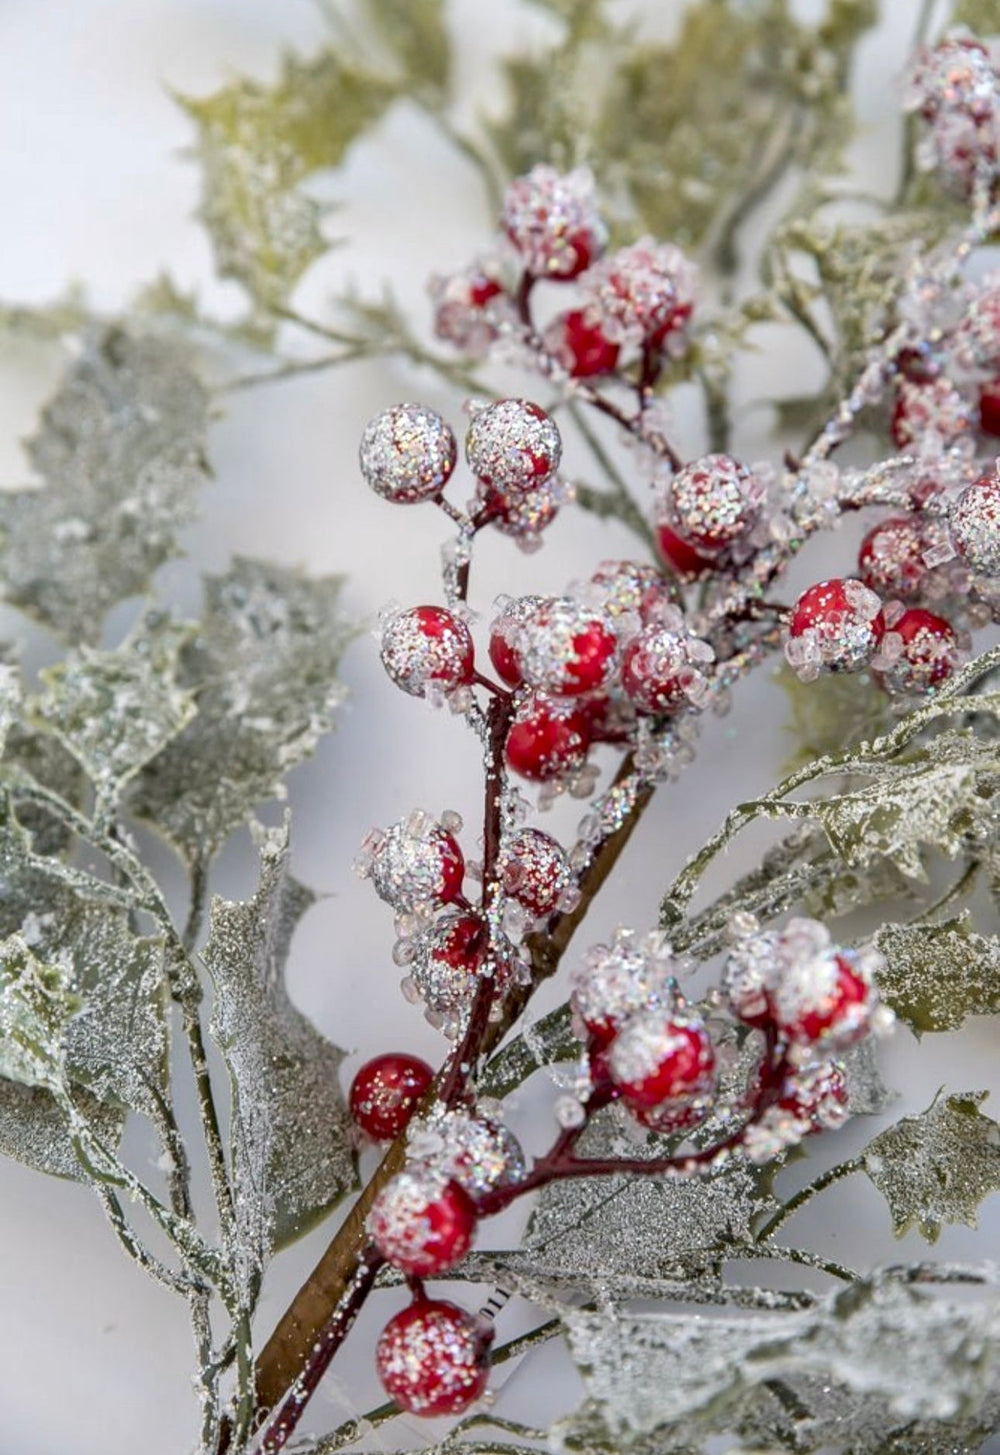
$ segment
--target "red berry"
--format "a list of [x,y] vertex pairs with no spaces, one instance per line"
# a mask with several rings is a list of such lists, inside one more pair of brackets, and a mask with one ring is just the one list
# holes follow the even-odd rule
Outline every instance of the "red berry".
[[474,674],[474,649],[470,632],[464,621],[446,609],[434,606],[421,606],[389,616],[382,627],[381,659],[391,679],[410,695],[423,696],[436,689],[446,693],[471,682]]
[[574,702],[556,699],[537,693],[528,698],[516,711],[508,734],[505,753],[508,766],[520,775],[533,781],[546,782],[574,772],[583,766],[591,742],[586,710]]
[[668,481],[658,507],[662,523],[672,527],[696,552],[706,555],[718,554],[749,534],[759,519],[764,500],[763,486],[746,466],[726,455],[714,454],[689,463]]
[[462,852],[453,834],[420,810],[384,830],[373,830],[367,837],[363,846],[363,856],[358,867],[363,876],[370,876],[378,896],[399,911],[410,912],[428,905],[451,903],[461,895],[465,864]]
[[798,1042],[813,1043],[821,1040],[841,1044],[848,1044],[863,1035],[868,1027],[873,1000],[872,988],[860,965],[841,952],[832,952],[821,956],[807,959],[785,970],[773,993],[775,1022],[788,1038]]
[[694,270],[680,250],[671,244],[658,244],[648,237],[618,250],[589,270],[580,285],[585,301],[585,311],[600,327],[606,337],[615,342],[652,348],[668,347],[672,353],[682,352],[685,342],[685,330],[693,308]]
[[804,677],[816,675],[822,666],[835,671],[855,671],[867,665],[884,633],[885,625],[879,598],[859,581],[850,579],[834,579],[818,583],[801,594],[792,611],[786,654],[790,664]]
[[808,1123],[810,1133],[841,1126],[848,1116],[848,1089],[843,1067],[837,1061],[826,1061],[797,1072],[787,1079],[777,1105],[797,1121]]
[[410,969],[411,978],[428,1010],[440,1015],[452,1016],[468,1008],[471,1003],[477,983],[477,971],[482,961],[485,936],[483,921],[475,914],[444,916],[419,942]]
[[536,490],[507,495],[491,490],[486,491],[483,503],[489,513],[490,522],[499,532],[512,538],[525,550],[533,550],[541,544],[540,535],[552,522],[558,513],[560,495],[555,479],[543,482]]
[[683,580],[693,580],[717,569],[717,561],[701,554],[667,525],[659,524],[656,528],[657,547],[663,559],[673,572]]
[[653,1010],[636,1016],[627,1022],[612,1042],[608,1057],[609,1071],[625,1102],[638,1110],[657,1108],[665,1103],[686,1102],[708,1094],[714,1086],[715,1052],[706,1028],[700,1021]]
[[891,434],[896,445],[901,449],[920,444],[928,436],[935,436],[946,449],[971,433],[973,413],[971,404],[945,376],[914,383],[904,377],[898,382],[895,404],[891,422]]
[[555,424],[539,405],[520,399],[505,399],[481,409],[473,416],[466,435],[465,448],[468,464],[479,481],[502,495],[518,495],[534,490],[557,469],[561,456],[561,437]]
[[515,644],[519,627],[532,618],[545,599],[540,596],[530,595],[514,599],[502,599],[497,603],[500,607],[500,613],[491,624],[488,650],[491,662],[502,680],[513,687],[521,685],[522,677]]
[[501,865],[502,882],[506,893],[524,908],[533,918],[542,918],[554,912],[573,881],[566,854],[556,840],[538,829],[527,828],[518,832],[510,841]]
[[995,469],[982,475],[968,485],[950,508],[949,523],[956,548],[974,572],[987,577],[1000,576],[1000,476]]
[[652,961],[632,937],[619,933],[610,945],[595,945],[588,952],[583,964],[574,975],[571,996],[572,1010],[584,1026],[593,1051],[604,1051],[613,1041],[621,1028],[633,1017],[655,1006],[673,1003],[673,987],[660,964]]
[[698,687],[704,688],[704,678],[691,665],[688,658],[686,637],[665,628],[654,626],[645,628],[627,644],[622,665],[622,686],[640,712],[655,714],[670,713],[689,703],[692,694],[699,696]]
[[888,692],[927,694],[952,675],[959,661],[959,647],[955,631],[945,618],[921,608],[911,608],[898,617],[884,635],[873,676]]
[[618,363],[620,346],[606,337],[599,325],[584,310],[572,310],[556,318],[545,332],[544,341],[549,351],[561,366],[574,378],[589,378],[613,373]]
[[589,172],[578,170],[566,175],[559,174],[552,167],[539,164],[525,176],[515,179],[505,193],[502,218],[504,229],[521,256],[526,273],[558,281],[574,278],[600,256],[606,243],[607,233],[596,207],[593,180]]
[[605,614],[613,620],[620,632],[624,624],[639,613],[643,602],[650,593],[661,592],[669,593],[671,588],[658,570],[647,564],[629,560],[609,560],[601,562],[590,579],[592,586],[598,588],[600,605]]
[[600,612],[569,597],[545,599],[513,632],[513,643],[523,680],[533,687],[558,696],[576,696],[593,691],[605,685],[616,672],[618,660],[618,639],[611,620]]
[[354,1122],[365,1134],[375,1140],[394,1139],[406,1126],[415,1108],[433,1080],[434,1072],[424,1060],[402,1053],[385,1053],[370,1060],[360,1067],[352,1081],[349,1094],[349,1105]]
[[368,1218],[368,1230],[378,1250],[385,1259],[405,1273],[419,1277],[431,1277],[451,1267],[461,1259],[471,1246],[477,1223],[476,1208],[470,1197],[457,1182],[434,1169],[415,1164],[388,1181],[374,1200]]
[[983,432],[995,436],[1000,436],[1000,379],[996,379],[984,386],[980,393],[979,406],[980,427]]
[[429,1417],[460,1414],[482,1396],[489,1378],[489,1351],[494,1332],[492,1324],[445,1300],[419,1299],[392,1318],[381,1334],[376,1349],[376,1369],[387,1394],[402,1409],[414,1415]]
[[924,524],[915,515],[888,518],[876,524],[863,539],[859,552],[859,574],[866,587],[885,597],[911,597],[919,592],[929,569],[923,558],[926,545]]
[[360,449],[360,467],[366,482],[378,494],[395,503],[417,503],[439,496],[453,471],[456,460],[456,441],[450,428],[441,416],[422,405],[405,403],[387,409],[370,421],[363,434]]

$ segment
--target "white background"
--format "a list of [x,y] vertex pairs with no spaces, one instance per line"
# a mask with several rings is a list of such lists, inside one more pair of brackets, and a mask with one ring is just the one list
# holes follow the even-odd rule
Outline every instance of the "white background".
[[[196,171],[182,156],[193,135],[168,89],[204,94],[237,72],[271,76],[283,44],[307,51],[325,35],[318,8],[298,0],[0,0],[0,149],[5,214],[0,235],[0,298],[44,302],[79,277],[97,306],[112,311],[165,266],[219,309],[236,310],[236,290],[212,283],[207,241],[194,220]],[[0,1455],[182,1455],[195,1441],[195,1405],[189,1390],[191,1352],[183,1305],[125,1262],[88,1191],[0,1165]],[[163,595],[193,610],[198,569],[222,569],[232,551],[348,574],[344,602],[353,616],[370,619],[385,600],[437,600],[437,548],[446,531],[433,511],[395,512],[365,492],[356,475],[356,440],[367,417],[388,403],[417,394],[459,422],[458,400],[429,378],[383,364],[252,392],[228,402],[211,435],[215,482],[206,493],[202,522],[188,534],[189,560],[160,573]],[[337,733],[292,780],[296,873],[329,896],[308,916],[289,970],[292,994],[326,1034],[358,1054],[346,1069],[381,1049],[405,1046],[438,1060],[441,1042],[397,993],[389,916],[349,870],[364,831],[416,807],[455,807],[477,820],[478,748],[461,724],[395,693],[380,671],[371,638],[361,638],[344,665],[352,696]],[[321,311],[327,290],[351,277],[374,293],[384,277],[421,318],[425,276],[457,266],[488,242],[490,228],[477,178],[414,113],[399,107],[373,139],[358,146],[331,188],[342,207],[330,220],[331,231],[357,239],[314,271],[300,290],[301,306]],[[648,814],[615,886],[595,909],[585,938],[596,939],[619,921],[651,925],[663,885],[736,799],[774,782],[785,752],[783,699],[764,678],[741,689],[736,711],[705,734],[702,762]],[[484,608],[497,590],[556,589],[603,557],[629,553],[629,537],[567,512],[541,556],[522,557],[506,542],[488,542],[475,566],[474,598]],[[858,81],[863,130],[856,151],[862,181],[887,187],[899,140],[892,89],[916,15],[916,0],[886,0],[887,22],[861,48]],[[989,1084],[996,1025],[983,1022],[961,1037],[933,1037],[920,1048],[902,1031],[885,1053],[887,1075],[915,1107],[925,1105],[942,1082],[962,1091]],[[466,114],[497,96],[491,58],[548,32],[539,16],[511,0],[455,0],[460,96]],[[871,1188],[851,1184],[831,1194],[815,1224],[833,1256],[874,1262],[925,1253],[915,1236],[894,1245],[884,1205]],[[769,411],[752,405],[773,389],[796,394],[820,378],[815,359],[772,330],[744,382],[739,447],[749,459],[762,455]],[[25,471],[17,443],[53,379],[47,354],[0,352],[0,482],[16,485]],[[378,1402],[370,1345],[391,1304],[367,1314],[314,1406],[317,1429]],[[501,1409],[539,1423],[572,1406],[576,1390],[557,1350],[512,1375]],[[265,1292],[258,1328],[265,1336],[329,1235],[322,1230],[281,1258]],[[540,1147],[552,1132],[544,1089],[514,1109],[526,1143]],[[252,889],[246,845],[238,843],[221,861],[217,885],[232,895]],[[989,1240],[957,1228],[941,1237],[940,1257],[981,1256]],[[676,0],[632,6],[652,32],[675,23]],[[682,448],[698,449],[697,420],[680,411],[676,431]],[[845,1156],[871,1137],[871,1122],[841,1133],[838,1149]],[[420,1440],[396,1427],[385,1435],[385,1449]],[[25,633],[29,654],[51,652],[40,636]],[[575,805],[554,820],[567,833],[580,813]],[[175,891],[179,878],[164,854],[156,856]],[[516,1312],[500,1328],[501,1339],[519,1329]],[[589,470],[589,461],[570,454],[570,469]]]

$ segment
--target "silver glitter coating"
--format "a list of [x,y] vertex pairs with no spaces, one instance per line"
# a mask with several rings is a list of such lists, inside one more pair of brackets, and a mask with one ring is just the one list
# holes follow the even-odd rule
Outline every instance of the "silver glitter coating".
[[556,423],[537,405],[523,399],[506,399],[480,409],[473,415],[466,435],[465,450],[469,467],[479,480],[502,495],[516,495],[535,491],[557,470],[561,456],[561,439]]
[[[823,952],[810,956],[797,956],[786,961],[772,995],[775,1020],[793,1039],[817,1040],[826,1045],[847,1045],[868,1031],[871,1014],[878,1002],[867,961],[850,951],[831,947]],[[861,981],[865,993],[859,998],[843,994],[849,976]],[[816,1018],[823,1024],[818,1038],[809,1033],[809,1024]]]
[[525,1156],[518,1141],[502,1123],[492,1118],[458,1109],[438,1107],[427,1117],[411,1122],[408,1132],[408,1155],[415,1161],[426,1164],[455,1181],[473,1198],[520,1180],[526,1172]]
[[677,247],[646,237],[609,255],[581,276],[579,283],[586,315],[613,343],[637,345],[647,341],[662,342],[668,352],[682,352],[686,342],[686,325],[694,303],[696,268]]
[[373,830],[364,843],[359,869],[363,876],[370,877],[380,898],[402,912],[411,912],[441,901],[456,880],[460,884],[464,865],[461,851],[454,837],[438,823],[420,811],[415,812],[383,831]]
[[977,290],[968,300],[964,314],[948,343],[949,360],[961,376],[977,382],[991,382],[1000,372],[1000,273],[992,272],[982,279]]
[[911,381],[903,378],[898,382],[895,406],[892,419],[892,436],[900,450],[928,443],[935,451],[948,448],[971,436],[974,425],[975,405],[948,378],[941,376],[927,381]]
[[902,613],[893,621],[879,644],[879,651],[872,660],[873,673],[880,685],[892,694],[922,696],[932,692],[950,677],[961,663],[963,656],[955,631],[947,620],[925,610],[915,609]]
[[366,483],[378,494],[395,503],[410,504],[432,499],[440,493],[453,471],[457,455],[456,439],[449,426],[440,415],[425,406],[413,403],[403,403],[387,409],[370,421],[363,434],[359,454],[361,470]]
[[622,930],[617,933],[611,945],[596,944],[587,953],[583,964],[572,977],[571,1005],[577,1017],[592,1031],[618,1027],[634,1015],[652,1007],[670,1009],[676,1001],[676,981],[672,972],[675,967],[665,946],[653,953],[630,931]]
[[599,257],[607,243],[607,230],[597,209],[593,175],[585,168],[561,175],[551,166],[538,164],[526,175],[512,182],[504,195],[502,224],[518,252],[525,269],[536,277],[563,278],[573,277]]
[[505,326],[513,323],[516,314],[498,265],[494,260],[484,260],[454,274],[446,276],[436,275],[429,280],[428,288],[434,308],[434,330],[437,337],[452,344],[466,354],[478,358],[485,357]]
[[919,49],[908,68],[904,98],[905,109],[919,113],[927,129],[917,153],[918,164],[927,170],[936,168],[943,178],[968,192],[981,175],[994,172],[1000,150],[1000,99],[997,92],[997,79],[987,49],[966,31],[956,29],[935,46]]
[[687,465],[668,481],[660,496],[660,523],[670,526],[687,542],[700,552],[712,554],[726,549],[749,534],[759,519],[765,498],[764,486],[747,466],[726,455],[716,454],[706,456]]
[[570,696],[602,688],[615,676],[619,664],[618,639],[612,620],[599,610],[570,597],[546,598],[533,613],[525,614],[512,629],[512,645],[525,682],[545,692]]
[[556,518],[560,504],[567,499],[567,493],[560,482],[553,476],[536,489],[511,496],[488,494],[487,499],[495,509],[490,523],[497,531],[513,539],[524,552],[536,550],[541,544],[541,534]]
[[710,694],[709,681],[700,669],[713,660],[714,653],[708,644],[684,631],[679,632],[655,625],[646,627],[631,640],[625,650],[622,669],[622,685],[638,710],[655,715],[673,712],[684,705],[697,709],[705,705]]
[[926,520],[916,515],[891,517],[875,525],[865,537],[859,553],[859,574],[866,585],[884,597],[911,598],[919,593],[929,568],[925,559],[925,551],[934,549],[933,528],[942,529],[937,522]]
[[988,577],[1000,577],[1000,472],[994,470],[991,474],[983,475],[968,485],[953,504],[949,512],[949,525],[957,549],[975,573]]
[[403,691],[416,696],[426,696],[432,687],[444,694],[470,682],[473,671],[474,649],[469,629],[461,618],[440,607],[422,606],[389,615],[382,623],[380,649],[381,660],[389,676]]
[[675,1090],[661,1099],[662,1102],[691,1099],[709,1094],[714,1086],[714,1052],[703,1023],[694,1017],[667,1014],[658,1010],[646,1010],[629,1019],[614,1038],[608,1054],[608,1067],[613,1081],[628,1094],[631,1089],[638,1089],[663,1072],[674,1057],[685,1062],[693,1044],[699,1053],[694,1068],[678,1066],[673,1082]]
[[498,867],[505,892],[519,903],[533,919],[546,918],[557,909],[566,907],[569,894],[575,882],[566,853],[554,838],[535,828],[520,829],[506,844]]
[[781,940],[776,932],[753,933],[737,940],[727,959],[723,973],[722,983],[730,1008],[737,1017],[751,1024],[768,1019],[770,1013],[771,1003],[770,996],[777,982],[781,966]]
[[785,650],[786,659],[803,681],[814,680],[822,668],[835,671],[857,671],[868,665],[878,645],[884,629],[879,597],[860,581],[833,579],[808,588],[798,599],[792,613]]
[[471,1004],[477,984],[477,971],[483,957],[480,937],[484,924],[475,916],[464,913],[441,916],[434,926],[416,940],[410,962],[410,977],[421,999],[431,1013],[451,1020],[467,1011]]
[[[594,597],[619,629],[628,624],[630,619],[638,615],[645,596],[658,588],[670,590],[661,574],[653,567],[644,563],[626,560],[601,562],[589,581]],[[592,596],[588,590],[587,600]]]

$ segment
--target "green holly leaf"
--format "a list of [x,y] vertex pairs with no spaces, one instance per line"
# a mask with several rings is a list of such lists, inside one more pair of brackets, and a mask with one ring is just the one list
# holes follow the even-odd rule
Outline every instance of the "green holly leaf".
[[[11,1157],[34,1170],[72,1180],[88,1181],[75,1150],[64,1110],[48,1090],[0,1077],[0,1155]],[[106,1103],[81,1090],[75,1090],[73,1102],[104,1146],[118,1147],[124,1128],[127,1110],[122,1106]]]
[[211,1032],[227,1063],[232,1089],[231,1142],[238,1215],[245,1244],[261,1270],[270,1252],[300,1235],[356,1184],[356,1163],[349,1118],[337,1079],[344,1052],[323,1038],[289,1000],[283,977],[294,928],[315,896],[288,876],[288,827],[263,833],[260,843],[261,881],[253,899],[239,904],[218,898],[213,902],[210,936],[202,956],[215,985]]
[[153,571],[177,551],[176,532],[192,518],[196,490],[208,477],[203,451],[208,411],[208,394],[175,344],[113,328],[97,334],[70,367],[42,415],[39,430],[27,444],[28,455],[44,486],[0,492],[0,589],[4,597],[71,643],[98,641],[107,611],[119,601],[146,591]]
[[951,16],[951,23],[956,26],[965,25],[978,36],[986,36],[1000,34],[1000,0],[954,0]]
[[957,1029],[971,1015],[1000,1013],[1000,938],[972,934],[966,919],[955,919],[939,925],[908,925],[886,924],[877,932],[874,942],[887,961],[878,978],[881,996],[916,1034]]
[[103,653],[86,647],[40,674],[47,688],[35,705],[36,720],[49,729],[80,764],[103,802],[114,803],[125,785],[191,721],[196,712],[194,697],[178,685],[179,653],[195,632],[193,627],[177,623],[162,613],[149,613],[117,649]]
[[282,794],[286,772],[311,754],[321,736],[332,729],[334,710],[344,695],[334,676],[343,649],[354,633],[337,609],[341,577],[310,578],[294,570],[237,557],[226,576],[206,578],[204,619],[193,640],[181,650],[180,686],[195,695],[198,715],[138,774],[130,798],[131,808],[165,835],[192,864],[205,864],[232,832],[250,818],[259,802]]
[[443,93],[447,87],[451,60],[449,39],[442,0],[365,0],[365,9],[379,35],[399,65],[410,86],[417,90],[427,87],[433,92]]
[[987,1092],[938,1097],[921,1115],[906,1117],[875,1138],[863,1152],[864,1171],[887,1200],[896,1236],[901,1236],[915,1225],[929,1244],[936,1241],[944,1225],[959,1223],[976,1228],[978,1207],[987,1196],[1000,1189],[1000,1125],[979,1111]]
[[256,308],[265,312],[284,307],[303,273],[328,247],[319,229],[319,206],[301,191],[301,184],[316,170],[339,166],[350,144],[380,117],[398,92],[394,83],[349,63],[328,49],[308,61],[286,54],[278,80],[272,86],[242,78],[201,99],[181,98],[181,104],[198,126],[197,154],[203,172],[200,213],[212,239],[218,273],[245,286]]
[[72,975],[64,966],[46,963],[36,958],[22,935],[18,934],[0,940],[0,1075],[27,1086],[52,1090],[62,1085],[66,1035],[70,1020],[81,1009],[81,1000],[74,987]]
[[548,1014],[516,1036],[490,1061],[479,1081],[479,1091],[483,1096],[503,1100],[537,1070],[552,1063],[578,1060],[581,1054],[581,1043],[572,1028],[569,1004],[564,1004]]
[[794,742],[794,750],[784,764],[783,771],[787,773],[825,755],[839,752],[879,736],[893,724],[890,697],[866,674],[827,674],[810,683],[803,683],[784,662],[773,675],[788,698],[790,717],[785,729]]

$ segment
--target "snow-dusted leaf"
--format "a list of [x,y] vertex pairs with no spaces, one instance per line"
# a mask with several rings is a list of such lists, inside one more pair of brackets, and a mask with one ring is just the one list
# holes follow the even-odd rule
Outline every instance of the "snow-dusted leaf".
[[1000,938],[973,934],[966,919],[954,919],[939,925],[886,924],[876,933],[875,944],[887,962],[878,977],[881,996],[918,1036],[925,1032],[952,1030],[962,1025],[969,1015],[1000,1013]]
[[868,1036],[837,1054],[844,1067],[847,1085],[848,1103],[851,1115],[879,1115],[896,1100],[896,1093],[885,1083],[879,1063],[879,1042],[873,1036]]
[[115,603],[146,590],[152,572],[176,551],[175,533],[192,517],[195,492],[208,476],[203,452],[208,410],[208,394],[175,344],[113,328],[97,334],[67,370],[26,450],[44,485],[0,493],[0,590],[7,599],[71,642],[100,640],[104,615]]
[[815,801],[809,808],[825,830],[835,851],[850,865],[864,865],[881,857],[891,859],[903,873],[916,880],[926,877],[920,851],[930,845],[954,858],[970,842],[988,844],[995,837],[1000,819],[1000,754],[995,743],[964,731],[939,733],[932,746],[913,753],[907,761],[882,764],[878,775],[862,787]]
[[215,986],[211,1031],[227,1062],[232,1086],[232,1155],[239,1217],[248,1249],[261,1267],[269,1251],[295,1238],[357,1183],[350,1124],[338,1083],[338,1071],[344,1052],[324,1039],[288,998],[283,972],[295,924],[313,901],[313,894],[288,876],[288,827],[262,834],[260,884],[252,900],[239,903],[216,899],[212,905],[211,931],[203,956]]
[[[731,1429],[739,1407],[765,1384],[779,1381],[805,1394],[819,1375],[841,1409],[850,1409],[852,1396],[875,1397],[869,1412],[872,1436],[901,1421],[965,1418],[984,1403],[1000,1371],[1000,1314],[993,1301],[971,1306],[924,1294],[891,1280],[876,1279],[837,1292],[809,1311],[742,1315],[567,1311],[562,1316],[571,1352],[585,1380],[590,1407],[564,1424],[562,1433],[580,1436],[589,1426],[622,1441],[656,1431],[663,1440],[673,1434],[693,1439],[713,1428]],[[814,1417],[803,1398],[799,1422],[800,1449],[824,1448],[834,1432]],[[859,1442],[858,1451],[883,1448]]]
[[219,274],[242,283],[260,310],[282,307],[307,268],[328,246],[320,233],[318,205],[300,190],[302,182],[316,170],[338,166],[355,137],[378,119],[397,91],[388,80],[348,64],[331,49],[308,60],[286,55],[278,80],[272,85],[241,78],[202,99],[183,98],[181,103],[198,127],[197,155],[202,169],[201,216],[211,236]]
[[875,1138],[863,1152],[864,1171],[887,1201],[897,1237],[915,1226],[929,1243],[936,1241],[944,1225],[960,1223],[976,1228],[978,1208],[987,1196],[1000,1189],[1000,1125],[979,1110],[988,1093],[981,1092],[938,1097],[923,1114],[905,1117]]
[[47,689],[37,702],[36,713],[80,763],[103,801],[114,801],[128,781],[193,719],[196,711],[193,695],[180,687],[177,680],[180,648],[193,636],[193,628],[173,621],[167,614],[150,613],[117,649],[104,653],[85,646],[58,665],[40,673]]
[[74,988],[72,975],[64,966],[49,964],[35,957],[22,935],[14,934],[0,941],[0,1075],[27,1086],[52,1089],[62,1084],[66,1037],[69,1022],[80,1008],[81,1001]]
[[[79,807],[84,795],[86,778],[79,764],[58,739],[48,732],[38,730],[21,722],[15,722],[9,729],[3,757],[5,767],[24,774],[55,793],[72,807]],[[72,836],[71,831],[58,817],[43,806],[25,803],[19,810],[19,822],[30,832],[33,851],[42,856],[61,853],[68,845]]]
[[443,0],[365,0],[365,10],[401,69],[410,87],[417,91],[427,86],[440,93],[447,85],[450,63],[450,48],[447,28],[445,24]]
[[[71,1139],[65,1112],[49,1091],[0,1077],[0,1155],[10,1157],[37,1171],[69,1179],[86,1180]],[[80,1089],[74,1092],[74,1104],[105,1147],[117,1147],[124,1128],[126,1109],[119,1105],[103,1102]]]
[[[865,674],[827,674],[812,682],[803,683],[787,664],[782,664],[775,674],[775,680],[787,695],[791,717],[785,729],[794,744],[785,768],[786,772],[830,753],[836,753],[861,742],[876,737],[891,725],[890,698]],[[814,413],[817,405],[816,397],[810,397],[810,406]]]
[[321,736],[332,729],[334,709],[344,695],[334,676],[342,650],[353,633],[337,610],[340,577],[309,578],[293,569],[237,557],[227,575],[207,578],[205,616],[196,637],[181,653],[181,684],[196,694],[197,716],[136,778],[130,799],[132,809],[169,838],[191,863],[206,862],[231,833],[251,816],[260,801],[283,794],[283,775],[312,752]]

